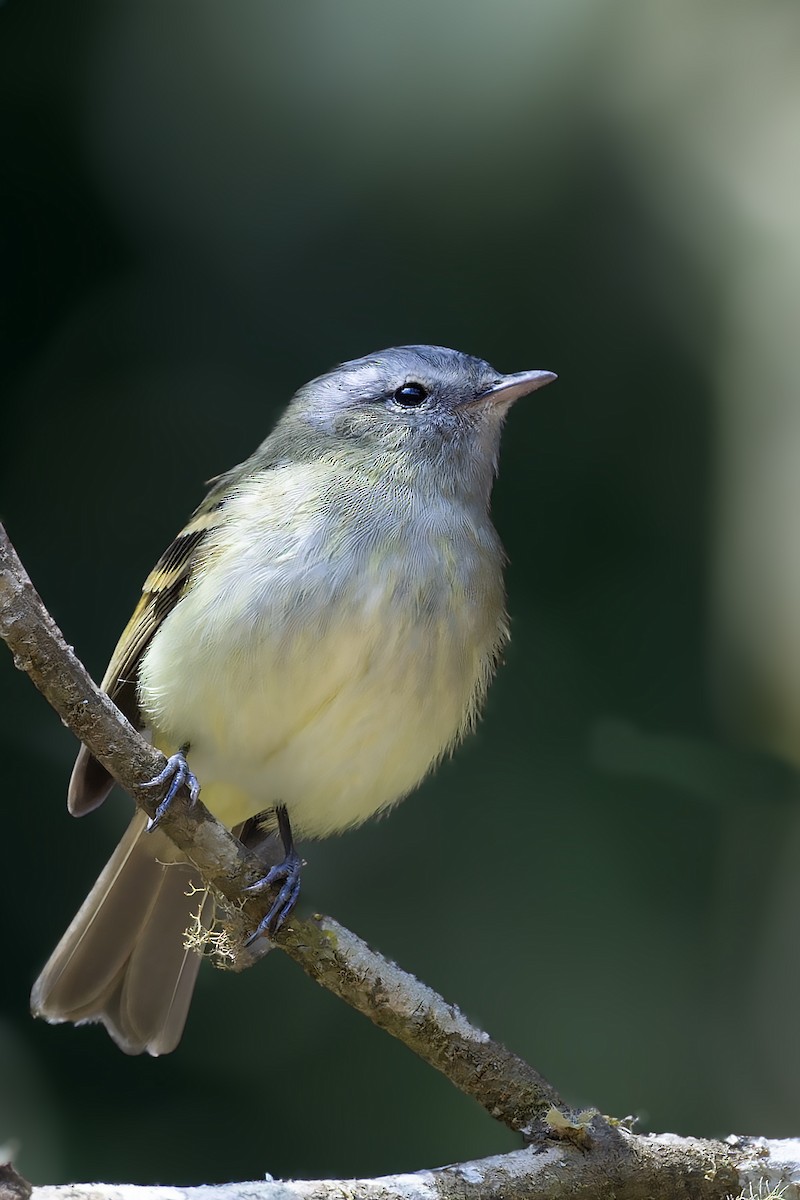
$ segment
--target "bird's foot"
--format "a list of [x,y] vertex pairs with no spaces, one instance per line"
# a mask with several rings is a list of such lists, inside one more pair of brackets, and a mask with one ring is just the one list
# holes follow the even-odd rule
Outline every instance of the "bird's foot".
[[264,878],[244,890],[249,894],[260,894],[273,888],[279,883],[283,883],[268,912],[252,935],[245,941],[245,947],[249,946],[262,936],[274,935],[282,926],[294,908],[300,892],[302,860],[295,850],[291,849],[282,862],[272,867]]
[[246,889],[249,894],[259,894],[272,888],[282,881],[280,889],[268,912],[255,931],[245,942],[246,948],[263,935],[274,935],[281,927],[292,911],[299,897],[301,872],[303,862],[295,850],[290,820],[286,806],[281,804],[276,807],[275,812],[285,856],[283,861],[273,866],[264,877]]
[[159,804],[154,817],[149,820],[147,828],[150,832],[157,827],[181,787],[185,784],[189,788],[192,805],[199,798],[200,786],[197,779],[189,767],[186,758],[188,746],[184,746],[176,753],[169,757],[163,770],[151,780],[141,786],[146,789],[162,787],[168,783],[166,794]]

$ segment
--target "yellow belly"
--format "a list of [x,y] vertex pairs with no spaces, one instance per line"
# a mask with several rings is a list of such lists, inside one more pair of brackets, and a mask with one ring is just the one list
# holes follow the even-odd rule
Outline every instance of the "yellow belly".
[[321,837],[357,824],[404,797],[474,721],[506,633],[500,569],[471,571],[452,565],[447,544],[409,565],[407,554],[374,553],[343,579],[313,564],[286,582],[296,560],[276,550],[268,554],[251,539],[225,545],[161,625],[143,659],[139,684],[141,706],[159,745],[168,750],[190,742],[189,762],[203,789],[203,801],[229,826],[278,803],[286,804],[297,836]]

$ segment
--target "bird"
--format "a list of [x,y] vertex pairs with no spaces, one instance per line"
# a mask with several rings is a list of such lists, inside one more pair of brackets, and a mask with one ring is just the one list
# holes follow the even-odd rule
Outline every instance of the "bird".
[[[183,781],[234,834],[254,828],[283,847],[263,882],[281,890],[259,932],[270,935],[287,919],[298,896],[301,864],[293,839],[320,839],[352,828],[401,801],[474,726],[509,634],[503,576],[505,554],[489,512],[504,420],[513,402],[557,378],[542,369],[502,375],[484,360],[443,346],[396,346],[343,363],[299,388],[272,431],[249,459],[210,481],[208,493],[146,579],[140,599],[118,642],[101,687],[168,758],[167,768],[152,782],[170,788],[154,822],[138,809],[120,843],[32,988],[31,1011],[52,1023],[102,1023],[123,1052],[156,1056],[173,1051],[182,1036],[201,958],[184,944],[193,906],[190,866],[158,826],[165,805]],[[81,817],[104,803],[114,781],[86,747],[81,747],[69,782],[68,809]]]

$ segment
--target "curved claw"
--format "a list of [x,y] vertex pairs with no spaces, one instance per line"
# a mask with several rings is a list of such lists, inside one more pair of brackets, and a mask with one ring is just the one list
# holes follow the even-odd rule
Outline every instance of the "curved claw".
[[154,817],[149,820],[147,828],[149,832],[157,827],[179,790],[185,783],[189,788],[192,805],[197,801],[200,793],[200,786],[196,777],[190,769],[186,760],[185,750],[182,749],[169,757],[165,766],[160,773],[141,787],[146,788],[161,787],[169,781],[169,786],[165,796],[159,804]]
[[283,861],[270,869],[266,876],[244,890],[251,894],[259,894],[274,887],[279,881],[283,880],[283,884],[268,912],[252,935],[245,942],[246,948],[262,936],[275,934],[281,927],[292,911],[297,901],[300,890],[302,861],[295,851],[291,850]]

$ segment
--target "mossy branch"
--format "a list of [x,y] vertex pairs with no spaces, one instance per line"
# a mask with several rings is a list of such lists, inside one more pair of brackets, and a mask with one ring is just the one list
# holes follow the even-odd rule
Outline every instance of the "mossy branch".
[[[530,1138],[543,1129],[542,1118],[551,1107],[566,1108],[556,1091],[527,1063],[471,1024],[458,1009],[412,976],[368,947],[362,940],[327,916],[302,920],[296,917],[277,936],[274,943],[298,963],[311,977],[400,1040],[508,1126]],[[165,766],[165,758],[142,738],[105,694],[98,689],[48,613],[0,524],[0,635],[12,651],[17,668],[26,672],[65,723],[149,815],[153,815],[162,797],[141,787]],[[240,908],[243,925],[253,930],[269,909],[271,895],[246,896],[245,889],[264,875],[264,865],[199,803],[193,806],[184,787],[163,818],[160,827],[196,866],[204,881],[214,887],[233,907]],[[257,955],[241,953],[237,966],[248,966]]]
[[800,1141],[732,1138],[723,1143],[664,1134],[645,1136],[604,1125],[589,1152],[573,1146],[530,1147],[498,1156],[439,1168],[373,1179],[296,1181],[260,1180],[198,1187],[79,1184],[33,1187],[10,1171],[5,1181],[0,1167],[0,1200],[343,1200],[452,1200],[676,1200],[800,1200]]

